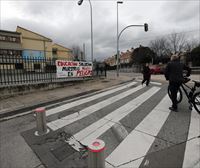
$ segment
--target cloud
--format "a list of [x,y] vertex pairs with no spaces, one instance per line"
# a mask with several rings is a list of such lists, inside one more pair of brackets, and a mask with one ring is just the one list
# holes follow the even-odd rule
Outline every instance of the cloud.
[[172,21],[178,24],[181,22],[183,22],[193,20],[193,21],[199,18],[199,14],[200,10],[199,1],[191,0],[186,1],[182,0],[184,1],[178,1],[172,2],[174,1],[167,2],[164,4],[162,8],[165,12],[164,17],[165,15],[167,19]]
[[[42,0],[40,1],[1,1],[1,29],[5,29],[15,31],[17,25],[38,33],[50,38],[55,42],[65,46],[69,48],[74,45],[78,45],[82,48],[84,42],[86,46],[86,53],[90,59],[91,32],[90,7],[88,0],[84,0],[81,6],[76,5],[78,0],[72,0],[48,1]],[[119,5],[119,32],[128,25],[133,24],[144,24],[146,21],[149,25],[149,31],[145,33],[143,27],[132,27],[123,32],[122,36],[120,38],[120,50],[125,51],[133,47],[137,47],[141,44],[146,46],[150,40],[155,38],[156,35],[162,35],[171,33],[173,31],[178,32],[199,29],[199,5],[197,1],[177,1],[173,2],[161,1],[124,1],[124,3]],[[116,53],[116,44],[117,8],[116,1],[110,1],[92,0],[93,18],[94,46],[94,57],[100,60],[113,55]]]

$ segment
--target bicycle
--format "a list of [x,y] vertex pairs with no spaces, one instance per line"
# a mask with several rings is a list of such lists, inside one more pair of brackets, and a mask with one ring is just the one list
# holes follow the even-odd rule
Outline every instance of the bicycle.
[[[192,87],[188,86],[189,85],[185,84],[191,80],[188,78],[184,78],[184,82],[181,85],[181,86],[178,91],[177,96],[177,103],[180,103],[182,101],[183,97],[182,89],[185,93],[187,98],[188,98],[188,102],[190,105],[189,104],[189,108],[191,111],[193,106],[194,107],[196,111],[200,114],[200,92],[196,92],[196,88],[199,87],[200,87],[200,82],[198,81],[192,80],[193,84],[194,83]],[[171,99],[171,93],[169,89],[169,85],[168,88],[168,94]],[[189,90],[186,89],[188,88]]]

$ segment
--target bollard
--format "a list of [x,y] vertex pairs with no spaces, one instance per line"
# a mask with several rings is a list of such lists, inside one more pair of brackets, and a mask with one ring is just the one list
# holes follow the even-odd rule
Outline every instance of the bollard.
[[40,136],[48,133],[49,131],[49,129],[47,129],[46,120],[46,114],[45,109],[46,108],[43,107],[35,109],[36,116],[36,120],[37,130],[35,133],[36,136]]
[[105,168],[105,159],[104,155],[105,145],[104,141],[100,140],[101,139],[96,139],[95,141],[88,145],[88,168]]

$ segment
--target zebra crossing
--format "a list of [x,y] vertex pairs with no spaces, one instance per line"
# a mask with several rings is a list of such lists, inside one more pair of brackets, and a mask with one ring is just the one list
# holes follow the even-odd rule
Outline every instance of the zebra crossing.
[[[84,97],[78,98],[73,101],[60,106],[47,110],[47,125],[51,132],[57,132],[61,130],[71,135],[65,142],[76,151],[80,152],[82,145],[86,146],[96,139],[102,139],[106,144],[105,156],[106,158],[106,167],[109,168],[118,167],[122,168],[151,167],[170,167],[176,166],[185,168],[192,167],[200,167],[200,116],[193,110],[192,112],[188,110],[186,99],[180,106],[180,112],[176,113],[169,110],[168,107],[172,104],[166,92],[166,86],[156,82],[151,84],[149,87],[143,86],[138,82],[129,82],[131,83],[124,84],[103,90],[103,91],[94,93]],[[159,158],[162,156],[164,159]]]

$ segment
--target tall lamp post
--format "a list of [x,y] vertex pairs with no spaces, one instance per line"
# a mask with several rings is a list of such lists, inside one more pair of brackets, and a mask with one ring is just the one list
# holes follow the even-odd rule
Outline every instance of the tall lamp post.
[[[144,27],[144,31],[147,32],[148,30],[148,24],[146,23],[143,24],[145,25],[129,25],[127,26],[123,29],[122,30],[119,34],[117,38],[117,52],[118,50],[117,55],[117,59],[118,61],[119,57],[119,50],[118,52],[119,48],[119,39],[121,35],[127,28],[132,27]],[[117,77],[119,76],[119,66],[118,63],[120,62],[117,61]]]
[[[92,17],[93,19],[92,14],[92,5],[90,0],[88,0],[90,5],[91,21],[91,60],[93,63],[93,20]],[[79,0],[78,3],[78,5],[81,5],[83,2],[83,0]]]
[[119,75],[119,47],[118,38],[119,34],[118,21],[118,4],[123,4],[123,1],[117,1],[117,78]]

